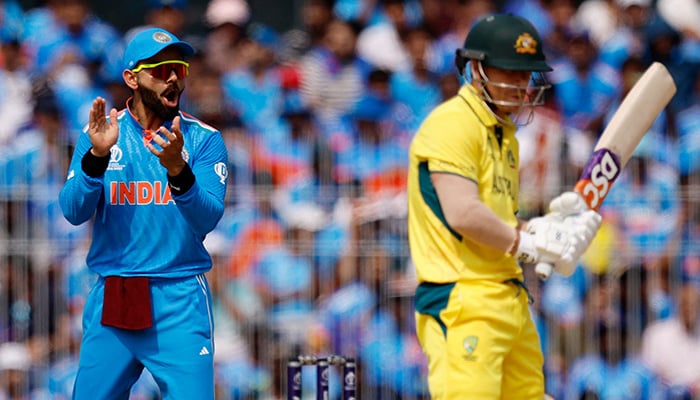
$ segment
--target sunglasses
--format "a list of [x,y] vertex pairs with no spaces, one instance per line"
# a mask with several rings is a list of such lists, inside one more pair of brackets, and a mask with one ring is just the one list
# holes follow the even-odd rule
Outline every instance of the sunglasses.
[[181,60],[168,60],[151,64],[142,64],[133,69],[132,72],[137,73],[144,69],[154,78],[162,80],[167,80],[170,76],[171,72],[174,71],[178,79],[183,79],[188,75],[189,63]]

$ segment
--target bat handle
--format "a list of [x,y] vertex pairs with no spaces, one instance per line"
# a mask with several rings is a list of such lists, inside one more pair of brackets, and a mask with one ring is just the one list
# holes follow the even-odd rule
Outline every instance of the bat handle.
[[540,262],[536,264],[535,269],[536,274],[539,278],[543,280],[547,280],[551,275],[554,269],[554,267],[552,264],[544,262]]

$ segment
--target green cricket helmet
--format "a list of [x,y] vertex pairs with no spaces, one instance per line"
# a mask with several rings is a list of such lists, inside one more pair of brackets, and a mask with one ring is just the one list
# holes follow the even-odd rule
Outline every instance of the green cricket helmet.
[[[531,23],[520,17],[508,14],[494,14],[483,18],[476,23],[467,36],[463,48],[457,49],[455,60],[459,73],[476,85],[479,97],[488,104],[500,122],[510,124],[525,125],[532,121],[534,114],[534,107],[544,104],[546,90],[551,87],[546,78],[545,73],[553,69],[545,62],[545,56],[542,50],[541,39],[537,31]],[[522,71],[531,73],[530,81],[526,86],[491,80],[484,70],[484,66],[510,71]],[[511,117],[511,121],[504,119],[497,110],[506,108]],[[517,99],[502,94],[504,89],[517,94]],[[498,88],[501,93],[492,96],[493,88]],[[469,61],[475,68],[466,71]]]
[[542,41],[539,34],[534,26],[524,18],[509,14],[494,14],[485,17],[478,21],[470,31],[465,40],[463,48],[457,49],[456,54],[456,64],[461,74],[468,60],[478,60],[484,65],[506,70],[542,72],[553,70],[546,62],[542,47]]

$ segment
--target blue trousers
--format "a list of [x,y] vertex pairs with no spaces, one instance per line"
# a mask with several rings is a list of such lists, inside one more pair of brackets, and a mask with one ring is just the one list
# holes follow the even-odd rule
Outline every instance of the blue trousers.
[[104,279],[99,278],[87,299],[83,315],[83,335],[81,345],[79,366],[73,393],[73,400],[128,399],[131,387],[138,379],[144,367],[150,371],[159,387],[163,399],[193,399],[214,400],[213,333],[213,320],[211,306],[211,294],[205,276],[202,274],[188,278],[172,279],[152,279],[150,285],[153,313],[153,327],[136,331],[120,329],[102,325],[101,318],[104,293]]

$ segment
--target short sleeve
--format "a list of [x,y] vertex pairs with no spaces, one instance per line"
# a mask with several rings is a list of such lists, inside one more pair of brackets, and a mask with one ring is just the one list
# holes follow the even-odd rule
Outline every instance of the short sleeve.
[[452,112],[431,115],[424,123],[417,134],[416,149],[416,157],[428,162],[428,169],[432,172],[439,172],[450,173],[465,177],[478,183],[481,157],[483,153],[485,137],[483,128],[478,121],[470,122],[464,113]]

